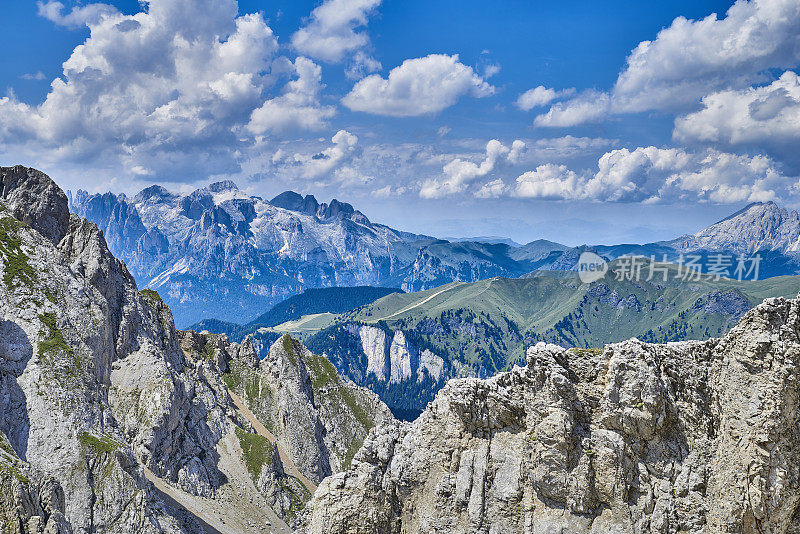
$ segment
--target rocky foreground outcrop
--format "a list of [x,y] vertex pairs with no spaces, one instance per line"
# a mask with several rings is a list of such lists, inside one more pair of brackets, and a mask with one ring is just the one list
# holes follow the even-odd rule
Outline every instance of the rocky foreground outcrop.
[[800,300],[769,299],[746,314],[729,334],[718,340],[651,345],[632,340],[608,346],[603,350],[569,350],[542,343],[528,350],[527,365],[487,380],[452,379],[415,423],[388,422],[371,433],[348,470],[323,480],[310,504],[302,532],[311,533],[598,533],[726,533],[771,534],[800,532],[800,380]]
[[[213,464],[197,465],[195,442],[215,439],[215,429],[204,423],[190,427],[185,422],[196,407],[189,392],[196,388],[181,376],[185,364],[176,344],[169,339],[171,323],[162,324],[159,313],[140,296],[125,266],[111,256],[96,226],[69,214],[65,195],[43,173],[22,167],[0,168],[0,263],[3,272],[0,287],[0,438],[6,445],[0,467],[3,502],[3,530],[11,532],[38,532],[40,526],[48,532],[153,532],[192,529],[164,510],[161,502],[144,482],[142,465],[180,484],[213,477]],[[140,375],[141,389],[153,389],[142,405],[119,387],[136,365],[148,370]],[[116,405],[127,405],[140,417],[130,420]]]
[[[251,420],[230,393],[232,368],[258,365],[253,343],[232,344],[224,337],[176,331],[170,310],[155,291],[139,291],[125,264],[113,257],[98,226],[68,212],[66,195],[44,173],[21,167],[0,167],[0,533],[27,534],[201,532],[213,529],[226,532],[265,532],[270,525],[284,529],[296,519],[309,497],[289,468],[303,462],[302,454],[324,443],[328,449],[356,449],[368,429],[367,425],[337,433],[333,429],[320,441],[299,434],[288,454],[283,443],[258,430],[269,421]],[[283,398],[306,395],[289,369],[270,367],[271,381],[284,387]],[[290,430],[306,423],[305,404],[297,404],[298,411],[283,410],[281,425]],[[361,399],[362,390],[351,389],[356,407],[371,406],[382,414],[389,410],[372,395]],[[324,358],[313,360],[330,372],[332,366]],[[333,369],[330,382],[341,381]],[[343,418],[353,417],[347,404]]]

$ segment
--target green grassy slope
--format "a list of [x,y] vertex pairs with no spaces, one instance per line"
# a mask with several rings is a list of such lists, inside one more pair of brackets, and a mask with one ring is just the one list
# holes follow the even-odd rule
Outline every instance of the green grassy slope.
[[338,287],[309,289],[298,295],[293,296],[278,304],[251,322],[246,326],[255,327],[271,327],[290,320],[309,314],[332,313],[342,313],[378,299],[387,295],[401,292],[396,288],[374,287],[368,286],[358,286],[354,287]]
[[[653,342],[706,338],[723,335],[745,311],[768,297],[779,296],[793,297],[800,291],[800,276],[781,277],[752,282],[740,282],[728,279],[691,281],[675,279],[676,267],[670,267],[668,280],[616,280],[611,270],[605,279],[585,285],[574,274],[557,273],[522,279],[495,278],[472,283],[454,283],[418,293],[389,295],[345,314],[319,316],[304,322],[300,334],[319,351],[324,348],[315,334],[350,323],[380,325],[392,330],[402,330],[417,346],[430,348],[447,359],[466,363],[480,374],[493,374],[521,361],[526,347],[540,341],[587,348],[636,337]],[[291,324],[277,326],[278,330],[291,331]]]
[[[206,319],[190,326],[189,330],[201,331],[205,330],[215,334],[225,334],[234,341],[239,341],[249,334],[259,333],[269,342],[274,341],[278,336],[270,336],[266,330],[285,322],[297,322],[301,317],[309,315],[342,313],[366,304],[387,295],[402,291],[394,288],[363,286],[355,287],[338,287],[309,289],[298,295],[293,296],[279,303],[266,312],[249,323],[244,325],[213,319]],[[289,323],[289,327],[276,332],[294,331],[294,325]]]

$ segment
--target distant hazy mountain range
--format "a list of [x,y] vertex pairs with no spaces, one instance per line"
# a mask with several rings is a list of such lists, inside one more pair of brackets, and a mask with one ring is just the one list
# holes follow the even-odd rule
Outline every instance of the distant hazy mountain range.
[[124,260],[141,287],[157,289],[173,310],[177,325],[184,326],[209,318],[245,324],[275,304],[308,288],[339,286],[373,286],[396,287],[409,292],[429,289],[455,281],[470,282],[500,276],[518,279],[538,270],[573,270],[582,251],[591,250],[610,260],[633,253],[675,261],[680,253],[761,253],[764,258],[759,273],[761,277],[794,274],[800,267],[800,216],[770,203],[754,204],[698,233],[662,243],[571,247],[541,239],[521,246],[496,237],[451,241],[399,231],[371,221],[349,204],[334,200],[321,204],[312,196],[286,192],[268,201],[239,190],[234,183],[225,180],[183,196],[153,185],[131,198],[110,193],[92,195],[80,190],[69,198],[72,211],[96,223],[104,233],[112,252]]
[[470,241],[475,242],[480,242],[492,244],[506,244],[512,247],[519,247],[523,245],[509,238],[501,236],[473,236],[471,237],[443,237],[444,240],[452,242],[466,242]]

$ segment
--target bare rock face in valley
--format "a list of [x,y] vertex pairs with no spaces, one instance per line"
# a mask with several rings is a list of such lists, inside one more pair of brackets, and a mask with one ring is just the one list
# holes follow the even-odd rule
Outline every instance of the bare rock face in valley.
[[800,360],[800,300],[769,299],[746,314],[724,339],[652,345],[633,340],[607,346],[604,350],[567,349],[541,343],[527,351],[527,366],[487,379],[452,379],[417,421],[411,424],[392,421],[372,431],[348,470],[325,479],[310,502],[302,533],[422,532],[541,533],[725,533],[770,534],[800,532],[800,417],[798,367]]
[[332,473],[346,468],[369,431],[374,426],[393,419],[390,411],[373,392],[342,379],[328,360],[313,354],[305,347],[287,335],[273,343],[263,361],[258,359],[255,350],[248,340],[238,347],[236,356],[228,362],[228,371],[224,376],[232,391],[236,392],[265,426],[276,436],[303,475],[316,484]]
[[194,362],[206,362],[221,373],[221,377],[236,402],[244,405],[246,411],[234,415],[240,428],[236,430],[252,480],[271,508],[290,525],[295,524],[320,481],[331,474],[346,469],[371,428],[394,419],[390,411],[374,393],[342,379],[328,360],[313,354],[297,341],[285,335],[271,346],[263,360],[258,357],[259,352],[249,337],[238,343],[230,343],[225,336],[179,330],[180,345]]

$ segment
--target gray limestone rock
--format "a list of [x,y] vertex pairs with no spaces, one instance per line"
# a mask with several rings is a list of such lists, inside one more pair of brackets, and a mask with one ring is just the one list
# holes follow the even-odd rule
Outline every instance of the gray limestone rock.
[[650,345],[634,340],[607,346],[604,350],[566,349],[541,343],[528,351],[527,365],[488,379],[452,379],[414,424],[387,423],[371,432],[348,470],[325,479],[309,504],[302,533],[423,532],[462,533],[589,533],[660,534],[697,533],[764,534],[797,532],[800,528],[800,382],[797,375],[800,362],[800,300],[769,299],[746,314],[729,334],[718,340]]

